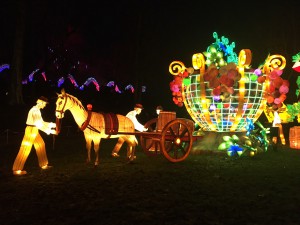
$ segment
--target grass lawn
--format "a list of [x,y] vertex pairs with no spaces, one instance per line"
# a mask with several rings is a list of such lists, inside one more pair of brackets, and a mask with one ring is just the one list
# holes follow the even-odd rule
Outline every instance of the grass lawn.
[[214,151],[201,151],[191,154],[185,161],[178,163],[171,163],[162,156],[152,157],[147,156],[139,146],[136,153],[137,159],[132,163],[127,163],[125,159],[125,144],[120,150],[121,157],[117,159],[109,157],[116,140],[103,140],[100,152],[100,165],[96,168],[85,163],[86,158],[85,145],[82,133],[58,136],[54,139],[50,136],[44,136],[49,160],[53,168],[47,171],[40,171],[34,149],[31,153],[25,165],[28,174],[20,177],[11,176],[11,168],[23,136],[23,133],[11,135],[8,141],[5,135],[1,135],[0,166],[0,224],[6,225],[19,224],[43,225],[88,224],[162,224],[166,225],[183,224],[204,224],[219,225],[223,224],[258,225],[292,225],[300,224],[300,151],[279,145],[276,151],[268,151],[252,157],[229,157],[225,154],[218,154]]

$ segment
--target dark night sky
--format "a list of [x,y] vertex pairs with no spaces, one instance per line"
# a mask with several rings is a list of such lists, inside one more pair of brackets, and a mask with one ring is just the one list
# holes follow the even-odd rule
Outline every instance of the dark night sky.
[[[191,57],[195,53],[204,51],[214,40],[211,34],[216,31],[220,36],[226,36],[230,42],[234,41],[236,45],[235,51],[238,53],[243,48],[251,49],[253,55],[252,66],[257,66],[264,61],[268,54],[281,54],[287,58],[287,65],[284,78],[292,81],[298,74],[291,70],[293,64],[291,57],[300,51],[300,26],[298,26],[300,15],[297,11],[296,1],[258,4],[249,3],[247,7],[238,5],[224,1],[220,3],[213,1],[206,2],[200,1],[162,1],[158,0],[118,1],[92,1],[88,0],[77,3],[73,1],[53,0],[33,0],[27,1],[27,5],[24,61],[24,74],[29,73],[38,66],[45,65],[47,46],[55,47],[58,43],[69,48],[68,57],[76,61],[84,62],[89,65],[89,70],[82,72],[80,76],[76,77],[80,82],[91,76],[96,77],[99,82],[114,80],[125,83],[133,82],[137,79],[148,87],[148,91],[152,93],[153,101],[160,99],[160,104],[172,105],[172,98],[168,83],[173,79],[168,70],[169,64],[175,60],[180,60],[188,67],[192,65]],[[11,63],[15,25],[15,0],[4,0],[0,10],[0,19],[2,30],[0,48],[0,63]],[[289,92],[291,99],[294,94],[294,89]]]

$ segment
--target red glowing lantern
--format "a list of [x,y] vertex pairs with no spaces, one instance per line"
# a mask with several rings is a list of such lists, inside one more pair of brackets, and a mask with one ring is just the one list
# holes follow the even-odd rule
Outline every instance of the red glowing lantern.
[[268,96],[267,99],[267,103],[271,104],[272,103],[274,102],[274,97],[272,96]]
[[295,72],[300,72],[300,62],[299,61],[295,63],[292,68],[293,68],[293,70],[297,71]]

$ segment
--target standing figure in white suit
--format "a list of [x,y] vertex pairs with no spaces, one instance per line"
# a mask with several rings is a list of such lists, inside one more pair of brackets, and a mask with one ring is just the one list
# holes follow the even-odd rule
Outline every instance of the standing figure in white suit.
[[19,151],[15,160],[13,166],[12,170],[14,175],[24,175],[28,173],[23,169],[26,161],[30,153],[33,145],[34,146],[38,158],[39,166],[43,169],[49,169],[50,167],[48,164],[48,159],[46,154],[46,150],[44,141],[39,132],[41,130],[49,135],[50,134],[56,134],[55,128],[57,124],[43,121],[40,109],[43,109],[48,103],[48,99],[42,95],[36,102],[36,105],[31,108],[28,114],[26,124],[25,132]]

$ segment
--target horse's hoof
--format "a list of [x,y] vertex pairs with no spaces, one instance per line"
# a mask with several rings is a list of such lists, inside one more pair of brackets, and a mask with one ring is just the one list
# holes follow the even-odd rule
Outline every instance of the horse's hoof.
[[22,176],[20,175],[25,175],[28,173],[24,170],[15,170],[17,171],[13,171],[13,175]]
[[129,156],[131,157],[127,157],[127,160],[132,162],[133,161],[136,159],[136,156]]
[[121,156],[120,155],[116,153],[112,153],[111,155],[113,158],[117,158]]

